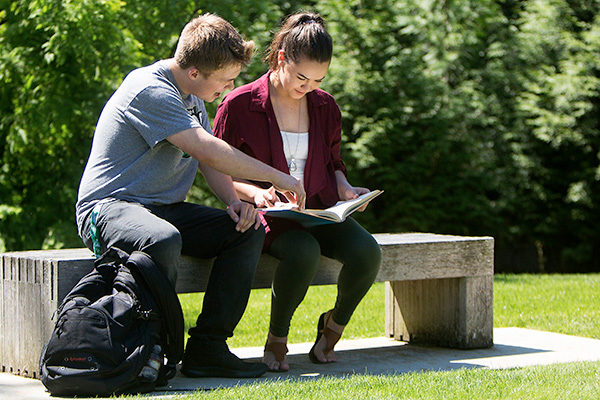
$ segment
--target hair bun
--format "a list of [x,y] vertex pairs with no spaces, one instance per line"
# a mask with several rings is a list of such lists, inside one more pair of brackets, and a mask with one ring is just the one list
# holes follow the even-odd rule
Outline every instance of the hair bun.
[[304,58],[322,63],[331,61],[332,53],[332,39],[326,29],[324,20],[319,14],[311,12],[301,12],[289,16],[284,20],[280,29],[275,35],[270,45],[265,58],[272,70],[276,70],[278,66],[278,58],[279,50],[284,50],[286,59],[293,62],[297,62]]
[[323,25],[323,21],[324,22],[320,16],[316,14],[310,13],[306,13],[301,15],[299,19],[297,21],[297,25],[305,25],[315,23],[321,25]]

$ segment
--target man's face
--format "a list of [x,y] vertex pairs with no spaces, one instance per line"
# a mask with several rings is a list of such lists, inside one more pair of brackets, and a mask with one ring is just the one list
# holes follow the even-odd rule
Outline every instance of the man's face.
[[220,97],[223,92],[231,90],[234,88],[234,80],[239,74],[241,70],[241,65],[237,64],[232,64],[216,71],[207,76],[196,69],[197,74],[193,78],[193,89],[192,94],[207,102],[211,102]]

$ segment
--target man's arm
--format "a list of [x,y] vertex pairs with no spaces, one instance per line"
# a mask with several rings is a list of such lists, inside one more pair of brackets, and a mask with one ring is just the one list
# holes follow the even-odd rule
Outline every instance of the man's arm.
[[261,223],[260,218],[253,205],[240,201],[232,183],[231,177],[203,164],[199,164],[199,168],[206,180],[209,186],[218,198],[227,205],[227,212],[236,224],[236,231],[244,232],[254,224],[254,229],[258,229]]
[[201,163],[225,174],[239,178],[271,182],[277,190],[284,194],[290,201],[297,204],[300,208],[304,208],[305,199],[306,195],[302,183],[297,179],[263,163],[243,153],[220,139],[213,136],[201,128],[192,128],[177,133],[167,138],[168,141],[196,159]]

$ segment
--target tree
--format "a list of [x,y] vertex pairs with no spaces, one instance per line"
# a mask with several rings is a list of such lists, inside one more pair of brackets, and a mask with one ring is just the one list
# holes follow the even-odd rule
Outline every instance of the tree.
[[[70,246],[81,246],[74,223],[74,209],[79,181],[88,157],[95,123],[105,103],[127,73],[133,69],[173,55],[180,29],[196,14],[211,11],[229,20],[245,34],[264,42],[270,37],[267,26],[275,26],[280,15],[272,4],[258,1],[239,3],[230,0],[215,2],[149,0],[142,2],[126,2],[118,0],[61,1],[55,0],[6,1],[0,12],[0,155],[2,162],[0,173],[0,251]],[[258,57],[240,80],[250,80],[263,68]],[[204,185],[203,190],[196,190],[203,201],[218,204]]]
[[600,9],[600,2],[596,1],[529,1],[522,17],[523,23],[519,36],[521,49],[526,65],[527,84],[515,103],[523,116],[527,129],[521,137],[518,154],[523,162],[521,166],[526,175],[530,191],[535,195],[535,208],[533,213],[540,218],[531,222],[532,234],[538,241],[541,265],[551,271],[600,270],[600,233],[595,223],[600,220],[599,200],[600,176],[600,137],[598,120],[599,92],[599,70],[597,62],[600,50],[600,21],[597,16]]
[[374,206],[375,212],[370,226],[374,229],[390,231],[417,230],[466,234],[484,234],[499,233],[495,228],[501,219],[495,203],[505,171],[494,167],[499,160],[495,145],[504,145],[501,131],[495,127],[497,118],[505,111],[498,106],[487,109],[492,100],[486,95],[486,74],[500,81],[504,71],[494,67],[494,54],[503,51],[502,34],[509,24],[492,1],[464,2],[428,2],[387,0],[374,2],[328,2],[325,8],[336,43],[336,54],[328,84],[342,106],[345,120],[345,137],[353,160],[351,164],[358,180],[385,189],[386,193]]
[[[77,187],[89,152],[94,126],[104,104],[129,70],[173,55],[180,29],[196,14],[210,11],[221,15],[257,44],[257,57],[235,82],[239,85],[255,79],[267,70],[261,57],[282,17],[301,8],[318,10],[327,20],[334,42],[334,58],[323,87],[335,96],[343,112],[343,155],[348,164],[351,183],[386,190],[359,219],[372,231],[424,231],[469,235],[490,235],[496,238],[496,271],[549,271],[600,270],[600,209],[599,59],[600,41],[600,0],[467,0],[463,1],[383,0],[314,0],[298,6],[286,1],[207,1],[33,0],[28,2],[4,0],[0,17],[0,250],[81,245],[75,233],[73,214]],[[220,207],[200,178],[188,199]],[[213,116],[217,102],[206,105]]]
[[[0,246],[15,250],[41,247],[48,237],[48,246],[60,245],[63,240],[70,244],[76,236],[73,219],[75,198],[79,179],[89,151],[89,139],[95,122],[104,103],[124,68],[136,64],[138,45],[118,24],[122,3],[117,0],[64,1],[52,0],[33,0],[29,1],[12,1],[2,10],[0,30],[0,87],[2,111],[0,117],[0,156],[3,160],[0,175]],[[66,231],[74,232],[61,238]]]

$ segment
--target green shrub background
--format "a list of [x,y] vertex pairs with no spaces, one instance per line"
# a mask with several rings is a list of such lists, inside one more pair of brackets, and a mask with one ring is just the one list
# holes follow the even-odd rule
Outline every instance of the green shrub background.
[[[94,126],[105,102],[131,69],[171,56],[184,23],[199,12],[215,12],[232,22],[246,37],[255,40],[259,51],[252,65],[236,80],[237,86],[254,79],[267,70],[260,57],[282,17],[301,8],[319,11],[326,19],[334,41],[334,59],[322,87],[335,96],[343,112],[343,151],[352,184],[386,190],[358,219],[373,232],[421,231],[465,235],[488,235],[496,238],[496,271],[549,272],[600,271],[600,155],[599,112],[600,0],[497,1],[325,0],[293,5],[286,1],[192,1],[48,0],[0,1],[0,251],[82,246],[75,229],[74,208],[78,184],[90,149]],[[199,177],[189,200],[220,206]],[[212,116],[218,101],[208,107]]]

